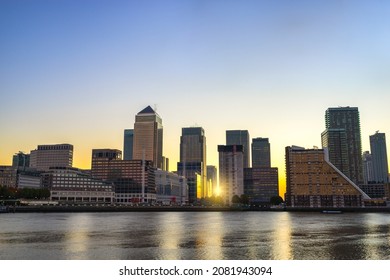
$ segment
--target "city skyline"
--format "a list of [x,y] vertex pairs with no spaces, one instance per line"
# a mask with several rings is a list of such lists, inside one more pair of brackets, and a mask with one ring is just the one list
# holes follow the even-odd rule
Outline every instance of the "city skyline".
[[74,146],[74,167],[91,168],[91,149],[107,148],[123,150],[123,130],[133,127],[135,114],[150,104],[163,119],[164,133],[163,155],[169,158],[170,170],[174,170],[179,159],[180,134],[183,127],[196,126],[204,128],[207,139],[207,164],[219,166],[217,146],[225,143],[225,130],[248,130],[251,138],[268,137],[271,144],[271,165],[279,168],[280,189],[285,188],[285,147],[295,145],[306,147],[321,146],[321,133],[325,128],[323,121],[326,108],[341,106],[359,107],[363,151],[370,150],[369,138],[376,130],[389,135],[390,105],[389,57],[390,41],[388,34],[390,4],[382,1],[330,1],[313,3],[306,1],[276,1],[271,3],[260,1],[229,2],[169,1],[145,1],[141,3],[117,1],[73,1],[49,3],[45,1],[24,2],[22,6],[18,1],[1,1],[0,6],[0,30],[2,34],[0,77],[0,165],[12,165],[12,156],[20,151],[28,152],[41,144],[69,143]]

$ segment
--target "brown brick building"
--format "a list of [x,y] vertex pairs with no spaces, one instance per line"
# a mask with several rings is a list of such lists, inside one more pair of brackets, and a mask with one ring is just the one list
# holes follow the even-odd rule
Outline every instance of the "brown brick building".
[[363,206],[363,199],[369,199],[369,196],[366,194],[355,184],[332,164],[329,161],[326,149],[307,149],[293,146],[291,147],[286,147],[286,178],[287,182],[286,201],[288,206],[297,207],[358,207]]

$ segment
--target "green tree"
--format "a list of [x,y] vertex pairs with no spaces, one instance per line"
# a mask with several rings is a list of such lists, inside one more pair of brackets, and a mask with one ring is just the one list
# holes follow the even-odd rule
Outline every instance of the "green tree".
[[273,205],[278,205],[282,203],[283,203],[283,201],[282,197],[278,196],[274,196],[270,198],[270,203]]
[[232,198],[232,203],[241,203],[240,197],[238,195],[234,195]]
[[249,199],[248,195],[244,194],[243,193],[240,197],[240,200],[242,204],[248,205],[249,203]]

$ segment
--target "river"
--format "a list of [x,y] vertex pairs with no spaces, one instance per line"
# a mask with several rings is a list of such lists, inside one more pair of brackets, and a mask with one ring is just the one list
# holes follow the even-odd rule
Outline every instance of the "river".
[[0,215],[0,259],[7,260],[122,260],[303,260],[390,260],[390,213],[353,213],[333,214],[289,212],[124,212],[122,213],[9,213]]

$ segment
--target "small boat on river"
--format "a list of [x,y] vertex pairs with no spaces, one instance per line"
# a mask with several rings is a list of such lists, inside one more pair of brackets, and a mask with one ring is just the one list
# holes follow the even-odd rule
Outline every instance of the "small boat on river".
[[339,214],[344,213],[340,210],[323,210],[322,213],[327,214]]

